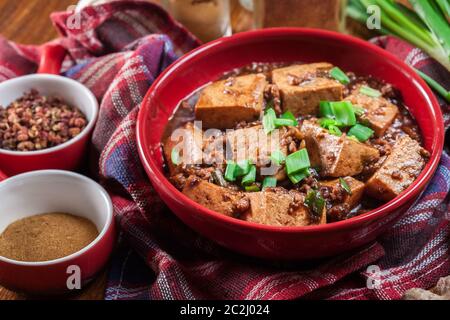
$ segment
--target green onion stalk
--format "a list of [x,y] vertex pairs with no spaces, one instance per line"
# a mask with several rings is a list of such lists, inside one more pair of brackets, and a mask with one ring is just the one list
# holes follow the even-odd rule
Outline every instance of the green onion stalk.
[[[450,25],[449,21],[450,13],[450,0],[409,0],[412,10],[392,0],[349,0],[347,8],[347,14],[353,19],[365,24],[369,18],[368,7],[375,5],[379,7],[381,12],[381,29],[377,31],[383,34],[391,34],[403,39],[420,48],[426,52],[450,71]],[[446,93],[445,98],[450,102],[448,92],[444,89]],[[443,91],[441,87],[437,92]]]

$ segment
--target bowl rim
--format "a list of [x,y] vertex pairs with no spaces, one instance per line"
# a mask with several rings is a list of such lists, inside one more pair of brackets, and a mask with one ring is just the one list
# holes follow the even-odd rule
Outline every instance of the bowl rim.
[[22,179],[49,176],[65,176],[74,179],[80,180],[84,183],[88,184],[99,190],[102,198],[106,205],[107,214],[106,218],[106,222],[99,234],[90,244],[78,251],[70,255],[60,258],[52,260],[39,262],[30,262],[20,261],[4,257],[0,255],[0,262],[6,263],[12,265],[30,267],[34,267],[51,266],[68,262],[86,254],[103,240],[111,228],[114,220],[113,207],[111,198],[105,189],[99,184],[93,180],[83,175],[68,171],[58,170],[43,170],[39,171],[35,171],[21,174],[8,178],[0,183],[0,184],[13,183]]
[[[0,154],[15,156],[34,156],[45,155],[60,151],[70,147],[71,146],[84,139],[93,130],[98,118],[99,106],[97,99],[91,90],[76,80],[58,75],[46,74],[32,74],[11,79],[4,82],[0,83],[0,87],[5,84],[14,85],[15,82],[28,81],[33,82],[47,79],[48,80],[65,82],[69,85],[78,87],[86,96],[93,111],[92,118],[88,122],[87,126],[83,129],[79,135],[57,146],[41,150],[33,151],[19,151],[7,150],[0,148]],[[64,100],[64,97],[60,98]]]
[[[283,27],[254,30],[237,34],[230,37],[221,38],[203,45],[186,54],[171,65],[156,79],[144,98],[138,117],[136,129],[139,156],[151,181],[167,195],[192,208],[204,218],[213,218],[218,223],[223,223],[231,227],[249,231],[272,232],[287,234],[300,233],[311,233],[342,230],[359,226],[382,218],[395,210],[416,199],[433,176],[439,165],[444,145],[444,129],[442,112],[437,100],[431,89],[426,84],[415,72],[411,67],[391,53],[371,43],[348,35],[325,30],[306,28],[287,28]],[[312,226],[270,226],[241,220],[223,215],[200,205],[183,194],[170,183],[165,175],[161,173],[153,159],[150,150],[146,146],[146,130],[143,124],[150,111],[149,102],[159,86],[181,66],[200,55],[205,54],[210,50],[229,44],[250,40],[256,37],[275,36],[288,36],[288,35],[301,37],[305,35],[332,38],[336,41],[350,42],[354,45],[363,47],[394,63],[415,82],[428,102],[427,106],[435,123],[432,123],[436,129],[431,148],[432,153],[428,162],[418,177],[410,187],[401,194],[389,202],[369,212],[342,221]]]

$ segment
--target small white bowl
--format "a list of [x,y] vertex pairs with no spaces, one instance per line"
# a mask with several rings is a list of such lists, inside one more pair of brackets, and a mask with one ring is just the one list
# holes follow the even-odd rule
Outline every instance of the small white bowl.
[[67,291],[68,268],[72,266],[78,267],[81,272],[80,282],[84,284],[93,278],[105,265],[112,251],[115,241],[115,231],[112,202],[107,192],[98,184],[92,180],[81,175],[65,171],[48,170],[22,174],[8,179],[0,183],[0,234],[12,223],[18,220],[39,214],[56,212],[67,213],[86,218],[95,224],[100,234],[92,243],[78,252],[63,258],[46,262],[22,262],[13,260],[0,256],[0,284],[17,291],[36,294],[54,293]]

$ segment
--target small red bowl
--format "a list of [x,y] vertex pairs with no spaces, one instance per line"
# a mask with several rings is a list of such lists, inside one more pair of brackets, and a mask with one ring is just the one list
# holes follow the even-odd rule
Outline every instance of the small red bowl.
[[31,171],[48,169],[75,170],[80,168],[85,158],[90,138],[95,126],[99,110],[99,106],[96,98],[92,92],[82,84],[69,78],[58,75],[62,61],[66,54],[64,48],[54,45],[46,45],[43,50],[41,62],[38,74],[28,75],[15,78],[0,83],[0,107],[5,107],[31,89],[35,89],[45,96],[57,96],[70,105],[78,108],[86,117],[88,122],[86,128],[76,137],[58,146],[42,150],[25,152],[7,150],[0,148],[0,169],[9,176]]
[[0,182],[0,234],[12,223],[18,220],[39,214],[55,212],[67,213],[86,218],[93,222],[99,232],[98,237],[86,247],[77,252],[66,257],[50,261],[40,262],[23,262],[10,259],[0,256],[0,285],[15,291],[37,295],[56,294],[68,292],[75,288],[70,285],[79,283],[82,288],[94,278],[105,266],[112,252],[115,242],[116,233],[112,202],[108,194],[99,184],[84,176],[66,171],[47,170],[21,174]]
[[[165,71],[156,81],[147,94],[139,115],[137,130],[139,153],[146,171],[156,190],[164,201],[183,222],[201,234],[230,249],[251,256],[272,259],[301,260],[330,256],[359,247],[372,241],[396,221],[418,198],[436,171],[443,150],[444,132],[442,114],[436,98],[424,82],[411,68],[391,54],[372,44],[350,36],[326,31],[311,29],[280,28],[253,31],[218,40],[207,44],[184,56]],[[417,121],[423,135],[425,148],[431,152],[431,158],[421,174],[410,188],[392,201],[370,212],[348,220],[324,225],[305,227],[275,227],[255,224],[227,217],[198,205],[178,191],[167,179],[164,173],[161,140],[164,129],[178,103],[196,90],[209,82],[217,79],[227,71],[255,62],[308,62],[328,61],[348,71],[352,71],[359,75],[371,75],[392,84],[401,91],[404,101]]]

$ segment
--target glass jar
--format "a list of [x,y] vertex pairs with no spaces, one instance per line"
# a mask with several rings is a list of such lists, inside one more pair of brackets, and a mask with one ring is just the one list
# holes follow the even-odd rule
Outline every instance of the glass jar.
[[230,6],[230,0],[163,0],[162,4],[174,18],[185,26],[204,43],[224,36],[231,35]]
[[271,0],[253,0],[254,18],[254,28],[285,27],[299,27],[318,28],[336,31],[345,31],[345,7],[348,0],[281,0],[277,1]]

